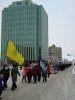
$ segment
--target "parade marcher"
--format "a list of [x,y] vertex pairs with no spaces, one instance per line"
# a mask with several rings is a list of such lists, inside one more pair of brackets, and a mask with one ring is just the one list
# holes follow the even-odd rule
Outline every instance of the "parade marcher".
[[0,100],[1,100],[1,96],[3,89],[3,84],[2,83],[3,79],[3,75],[1,74],[1,70],[0,73]]
[[51,69],[49,65],[46,67],[47,78],[48,76],[48,79],[51,72]]
[[29,67],[27,69],[27,75],[28,83],[31,83],[32,75],[32,69],[28,64]]
[[10,69],[7,64],[4,64],[2,70],[1,68],[1,73],[3,76],[3,81],[4,85],[3,83],[3,89],[5,90],[6,87],[7,89],[7,82],[10,75]]
[[46,71],[42,71],[43,83],[46,82],[47,82],[47,76]]
[[34,83],[37,83],[37,79],[38,71],[37,65],[36,64],[33,68],[33,75]]
[[27,70],[28,66],[26,63],[24,67],[23,66],[23,71],[22,82],[23,82],[24,78],[26,83]]
[[17,83],[16,85],[17,79],[17,73],[20,77],[20,73],[19,72],[16,64],[13,64],[13,67],[11,71],[12,82],[12,86],[11,90],[13,90],[17,88]]
[[40,82],[41,78],[41,73],[42,69],[39,64],[37,67],[37,72],[38,78],[38,82]]
[[45,64],[42,62],[41,65],[42,71],[43,83],[48,81],[47,80],[46,68]]

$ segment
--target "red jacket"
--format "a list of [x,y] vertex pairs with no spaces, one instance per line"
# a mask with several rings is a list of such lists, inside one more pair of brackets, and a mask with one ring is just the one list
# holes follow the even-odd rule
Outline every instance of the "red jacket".
[[29,71],[32,76],[33,73],[32,68],[30,67],[27,68],[27,74]]
[[46,68],[46,73],[49,74],[51,73],[51,68],[49,67]]

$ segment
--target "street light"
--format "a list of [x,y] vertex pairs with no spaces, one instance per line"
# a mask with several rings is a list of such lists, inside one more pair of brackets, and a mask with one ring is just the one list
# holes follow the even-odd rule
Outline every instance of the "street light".
[[67,54],[67,56],[75,56],[75,55]]
[[67,56],[71,56],[71,54],[67,54]]
[[[72,64],[74,67],[75,61],[75,59],[72,60]],[[75,55],[67,54],[67,56],[69,56],[74,57]]]

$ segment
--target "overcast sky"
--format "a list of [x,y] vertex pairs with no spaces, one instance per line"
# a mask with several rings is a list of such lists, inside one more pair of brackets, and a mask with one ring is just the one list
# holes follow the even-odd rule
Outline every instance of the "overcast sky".
[[[74,59],[75,59],[75,0],[31,0],[35,3],[39,5],[43,5],[44,8],[48,15],[48,31],[49,41],[49,45],[50,47],[53,43],[54,44],[58,47],[61,47],[62,49],[63,58],[68,58],[69,60]],[[22,1],[20,0],[0,0],[0,41],[1,39],[1,21],[2,9],[6,7],[10,4],[13,2],[11,1]],[[69,54],[68,53],[72,55],[72,56],[69,57],[65,55]]]

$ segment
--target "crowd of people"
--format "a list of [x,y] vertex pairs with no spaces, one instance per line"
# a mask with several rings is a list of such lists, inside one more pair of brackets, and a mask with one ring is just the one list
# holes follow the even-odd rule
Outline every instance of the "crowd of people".
[[32,78],[34,82],[35,83],[40,82],[41,78],[43,78],[43,83],[46,82],[47,82],[47,76],[49,79],[49,76],[52,72],[52,67],[48,65],[46,67],[45,64],[43,68],[43,64],[41,67],[39,64],[36,64],[32,67],[29,66],[29,64],[25,64],[23,67],[23,72],[22,76],[23,74],[22,78],[22,82],[25,81],[25,82],[28,81],[28,83],[31,83]]
[[[30,84],[32,81],[33,79],[34,83],[40,82],[42,78],[44,84],[44,82],[47,82],[47,76],[49,79],[50,74],[51,74],[53,69],[52,68],[51,66],[47,64],[46,66],[43,62],[41,65],[37,63],[32,67],[27,63],[25,63],[22,67],[22,82],[28,82]],[[19,75],[20,77],[20,75],[17,64],[13,64],[12,66],[13,66],[11,70],[10,69],[8,64],[5,64],[1,66],[0,69],[0,98],[1,100],[1,95],[3,90],[7,90],[5,89],[9,86],[7,86],[7,82],[10,76],[11,76],[12,81],[12,85],[11,89],[12,91],[16,89],[17,87],[17,83],[16,85],[17,79],[17,75]]]

